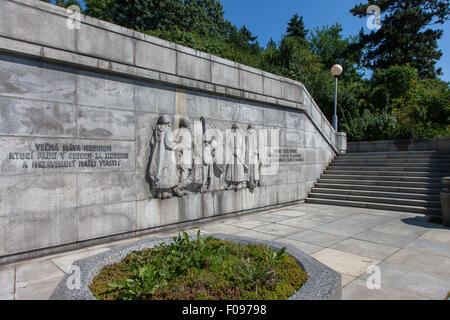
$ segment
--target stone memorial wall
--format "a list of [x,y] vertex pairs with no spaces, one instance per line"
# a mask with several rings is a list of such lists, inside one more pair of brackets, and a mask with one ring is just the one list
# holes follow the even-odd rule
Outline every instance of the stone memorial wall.
[[68,29],[66,23],[70,14],[64,9],[34,0],[0,0],[0,263],[99,242],[137,235],[181,223],[194,223],[198,220],[228,214],[243,213],[302,201],[324,169],[338,151],[338,136],[302,84],[82,15],[80,29]]

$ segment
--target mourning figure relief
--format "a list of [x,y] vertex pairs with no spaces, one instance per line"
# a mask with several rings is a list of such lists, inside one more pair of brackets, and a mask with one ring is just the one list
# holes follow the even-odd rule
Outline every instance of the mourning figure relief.
[[151,150],[150,159],[149,174],[151,187],[154,191],[157,197],[161,199],[166,199],[172,197],[172,195],[182,196],[182,193],[179,187],[179,177],[177,171],[177,166],[176,151],[180,149],[181,145],[179,142],[174,140],[172,131],[170,127],[170,120],[168,116],[162,114],[158,119],[151,138],[150,144]]
[[260,157],[258,138],[258,134],[256,130],[252,125],[248,125],[247,134],[245,138],[246,144],[245,142],[246,148],[246,161],[248,168],[248,187],[252,189],[259,186],[260,174],[260,166],[259,155]]
[[199,121],[191,121],[187,116],[180,119],[179,128],[173,132],[171,126],[171,119],[166,115],[161,115],[157,121],[150,140],[150,154],[148,172],[151,196],[162,199],[194,193],[201,193],[218,190],[220,186],[237,191],[247,187],[251,189],[258,187],[260,179],[260,156],[257,130],[250,124],[245,133],[239,124],[235,123],[228,129],[224,139],[221,131],[216,129],[208,120],[202,117]]
[[180,190],[185,194],[189,194],[191,192],[187,190],[189,190],[191,185],[191,175],[193,168],[193,160],[192,156],[193,146],[191,130],[192,128],[192,123],[189,118],[183,117],[180,121],[180,127],[178,131],[175,139],[180,141],[181,147],[178,151],[177,156],[177,165],[178,171],[179,181],[178,185]]
[[232,126],[232,130],[226,138],[227,144],[231,151],[231,155],[228,157],[227,162],[225,176],[225,180],[227,183],[227,189],[231,189],[233,188],[237,191],[242,189],[245,179],[244,170],[247,171],[249,170],[244,161],[245,153],[245,138],[238,124],[234,123]]

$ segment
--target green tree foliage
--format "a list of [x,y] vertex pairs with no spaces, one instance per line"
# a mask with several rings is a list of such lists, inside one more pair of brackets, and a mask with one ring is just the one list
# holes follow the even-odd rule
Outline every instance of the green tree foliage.
[[114,0],[84,0],[86,8],[84,13],[88,15],[105,21],[112,22],[113,22],[113,16],[112,9],[114,4]]
[[288,36],[292,36],[297,38],[301,40],[305,40],[308,32],[309,31],[305,29],[305,27],[302,16],[300,16],[296,13],[290,20],[287,27],[286,31]]
[[[364,101],[361,105],[365,108],[362,112],[358,111],[349,117],[351,122],[343,124],[352,140],[389,139],[431,137],[438,135],[450,135],[450,88],[448,83],[438,79],[421,79],[416,70],[409,65],[394,65],[384,70],[377,68],[367,85],[367,89],[364,93]],[[379,125],[379,130],[372,127]]]
[[333,65],[337,63],[343,66],[344,72],[341,78],[348,79],[359,80],[361,76],[358,72],[358,68],[361,60],[362,50],[356,50],[352,47],[357,43],[357,37],[348,37],[344,38],[342,34],[343,29],[341,25],[337,23],[333,24],[334,25],[314,28],[310,34],[308,39],[311,44],[312,53],[320,57],[321,62],[327,70],[330,70]]
[[411,1],[399,0],[377,0],[357,5],[349,11],[354,15],[360,17],[367,17],[366,9],[372,4],[378,5],[383,13],[380,30],[374,30],[367,34],[360,30],[360,45],[366,47],[365,61],[366,66],[373,69],[385,69],[393,65],[402,65],[409,64],[416,69],[421,77],[434,78],[442,73],[440,69],[435,69],[436,62],[443,54],[438,48],[437,40],[442,37],[443,30],[433,30],[426,27],[436,24],[441,24],[448,20],[450,11],[449,0],[415,0]]
[[178,29],[182,31],[194,31],[203,36],[223,36],[230,32],[231,24],[226,22],[223,16],[224,12],[222,6],[219,1],[215,0],[86,0],[86,13],[100,19],[105,18],[109,21],[130,28],[142,31],[153,30],[169,30]]

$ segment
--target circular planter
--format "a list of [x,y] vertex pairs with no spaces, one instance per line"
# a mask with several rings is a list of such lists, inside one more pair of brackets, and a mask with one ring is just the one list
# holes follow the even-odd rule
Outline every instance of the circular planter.
[[[280,242],[272,241],[263,241],[229,235],[217,234],[213,234],[214,238],[225,240],[241,244],[252,244],[267,245],[272,249],[277,251],[284,247],[286,248],[286,252],[295,258],[300,266],[306,271],[309,277],[307,281],[289,300],[320,300],[341,299],[341,278],[340,274],[333,270],[291,245]],[[161,243],[171,243],[173,238],[150,238],[121,246],[106,252],[96,255],[74,262],[73,266],[79,266],[81,284],[79,289],[70,289],[67,283],[73,283],[74,273],[66,274],[57,286],[49,298],[51,300],[96,300],[88,287],[92,280],[100,271],[105,266],[119,262],[127,256],[130,252],[150,248]]]

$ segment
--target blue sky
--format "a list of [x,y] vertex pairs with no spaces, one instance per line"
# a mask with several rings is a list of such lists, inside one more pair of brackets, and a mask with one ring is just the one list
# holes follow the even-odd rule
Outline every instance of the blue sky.
[[[329,25],[338,22],[343,26],[343,32],[345,36],[356,35],[362,27],[367,33],[366,19],[360,19],[352,15],[349,10],[359,3],[366,2],[362,0],[219,0],[222,4],[225,11],[225,17],[239,27],[244,25],[257,37],[260,44],[265,47],[268,40],[272,37],[277,43],[281,38],[282,34],[285,33],[287,23],[292,16],[296,13],[303,17],[307,29]],[[437,65],[442,68],[444,74],[441,78],[446,81],[450,81],[450,22],[447,22],[443,25],[436,26],[444,30],[444,34],[438,43],[443,55]]]
[[[303,17],[306,28],[310,30],[314,28],[332,24],[336,22],[340,23],[343,28],[343,34],[346,36],[358,34],[360,29],[364,28],[365,32],[369,31],[366,25],[366,19],[361,19],[352,15],[349,10],[357,4],[367,2],[360,0],[268,0],[220,0],[225,11],[225,17],[239,27],[244,24],[258,39],[261,45],[265,46],[268,40],[272,38],[278,43],[282,35],[286,30],[287,23],[292,16],[296,13]],[[442,68],[444,74],[441,78],[446,81],[450,81],[450,22],[448,21],[443,25],[437,25],[437,28],[444,29],[444,36],[438,41],[439,48],[443,53],[443,55],[436,65]]]

